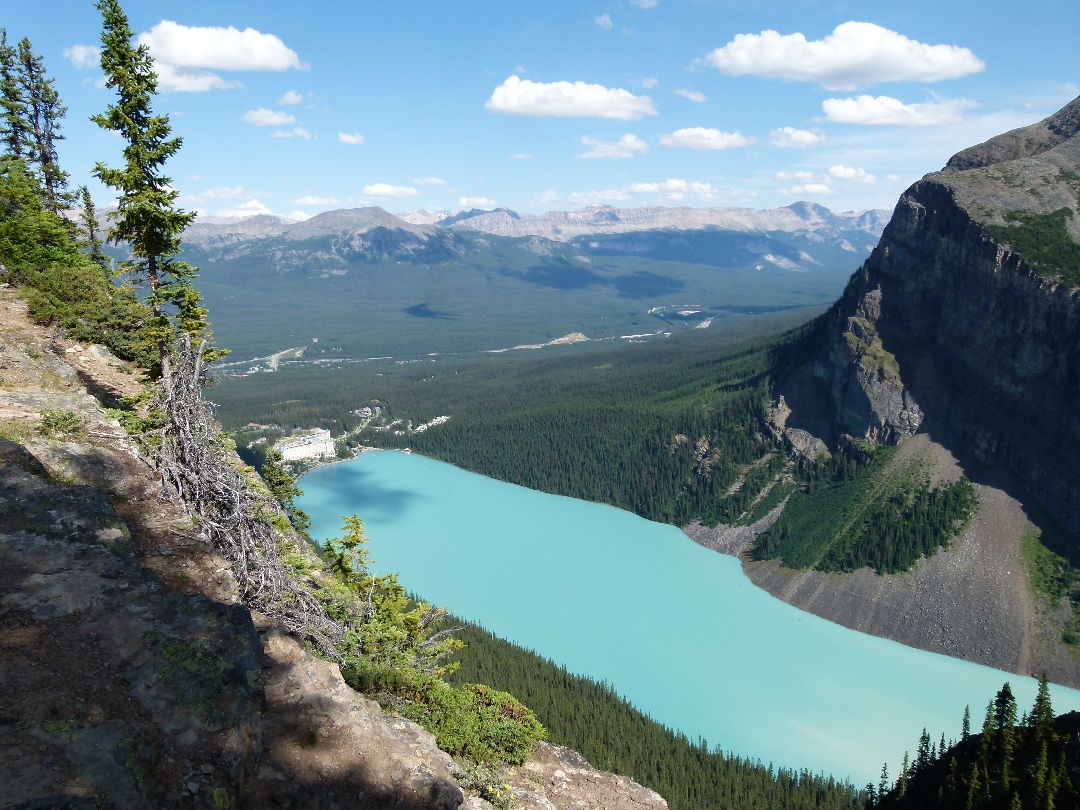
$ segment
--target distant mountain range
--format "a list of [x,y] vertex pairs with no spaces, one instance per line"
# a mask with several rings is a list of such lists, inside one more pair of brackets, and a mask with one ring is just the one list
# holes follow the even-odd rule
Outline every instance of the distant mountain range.
[[246,218],[201,217],[186,231],[185,242],[200,246],[221,245],[274,236],[300,240],[345,231],[364,231],[380,227],[412,233],[418,238],[436,228],[473,231],[508,237],[536,237],[565,242],[581,236],[662,230],[807,233],[835,235],[842,232],[863,232],[879,238],[891,213],[886,209],[836,213],[818,204],[802,201],[778,209],[663,207],[618,208],[597,203],[577,211],[554,211],[543,214],[521,214],[507,208],[450,212],[421,210],[394,215],[378,207],[343,209],[322,213],[302,221],[271,215],[257,215]]
[[296,344],[292,335],[320,336],[348,353],[369,355],[483,350],[545,343],[578,331],[593,339],[703,328],[752,313],[820,306],[836,298],[850,275],[876,245],[887,211],[836,214],[818,205],[802,202],[774,210],[666,208],[617,209],[605,206],[536,215],[508,211],[418,212],[397,216],[377,207],[334,210],[297,222],[265,214],[239,219],[198,218],[185,233],[184,258],[200,268],[200,287],[214,316],[216,334],[225,344],[248,356],[262,356]]

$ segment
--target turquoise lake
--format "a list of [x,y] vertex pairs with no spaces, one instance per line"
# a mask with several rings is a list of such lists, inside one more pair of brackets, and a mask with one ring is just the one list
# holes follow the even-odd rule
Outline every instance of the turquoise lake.
[[[430,601],[590,678],[608,681],[619,693],[660,722],[730,752],[777,765],[829,773],[861,785],[877,778],[884,761],[895,776],[904,751],[914,751],[924,725],[933,737],[958,738],[964,706],[970,704],[973,727],[980,725],[987,702],[1006,680],[1012,684],[1021,712],[1031,708],[1036,681],[854,632],[788,606],[750,583],[736,560],[699,547],[678,530],[611,507],[541,493],[476,475],[421,456],[388,451],[365,453],[356,459],[318,469],[301,479],[305,494],[298,504],[312,516],[312,536],[320,540],[339,535],[341,516],[358,513],[366,524],[376,573],[401,572],[401,583]],[[1080,691],[1054,687],[1054,711],[1080,710]]]

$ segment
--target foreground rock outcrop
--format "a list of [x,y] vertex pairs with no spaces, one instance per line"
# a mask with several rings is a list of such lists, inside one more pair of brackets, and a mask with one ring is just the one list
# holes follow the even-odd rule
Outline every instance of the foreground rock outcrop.
[[[11,289],[0,289],[0,808],[282,808],[390,808],[454,810],[468,799],[458,782],[459,766],[416,724],[388,713],[346,685],[337,666],[316,657],[270,622],[241,604],[229,564],[204,543],[180,506],[163,497],[155,472],[100,404],[141,391],[133,370],[102,349],[66,341],[27,321],[24,306]],[[509,783],[523,782],[521,807],[622,807],[633,796],[636,807],[667,808],[662,798],[622,778],[596,772],[578,757],[560,770],[551,763],[572,755],[544,746],[524,768],[504,773]]]

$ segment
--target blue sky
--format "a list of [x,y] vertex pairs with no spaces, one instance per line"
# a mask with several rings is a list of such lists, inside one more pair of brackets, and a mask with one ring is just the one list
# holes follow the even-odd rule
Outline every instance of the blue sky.
[[[504,206],[531,212],[580,208],[591,203],[774,207],[807,198],[838,211],[892,206],[903,189],[958,150],[1005,130],[1037,121],[1080,94],[1080,4],[1074,0],[849,2],[728,2],[724,0],[608,0],[489,2],[284,2],[280,0],[190,0],[180,3],[127,0],[122,5],[159,64],[163,82],[155,111],[169,114],[185,145],[167,167],[185,207],[214,215],[265,212],[301,217],[336,208],[377,204],[391,211]],[[109,195],[89,175],[94,162],[117,163],[121,143],[87,121],[110,101],[90,49],[99,44],[100,16],[89,0],[58,0],[50,4],[6,2],[0,22],[13,40],[29,36],[69,108],[60,156],[74,183],[88,183],[100,205]]]

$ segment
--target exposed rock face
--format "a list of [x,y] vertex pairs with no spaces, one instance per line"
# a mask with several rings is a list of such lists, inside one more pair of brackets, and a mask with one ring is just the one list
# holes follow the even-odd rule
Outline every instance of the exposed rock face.
[[[986,227],[1005,224],[1006,211],[1048,214],[1064,207],[1079,210],[1080,183],[1072,181],[1080,164],[1080,98],[1044,122],[1006,134],[957,155],[943,172],[928,175],[903,194],[877,248],[852,280],[833,311],[827,347],[788,394],[796,426],[821,404],[809,390],[815,386],[824,390],[835,414],[835,430],[878,442],[897,443],[921,430],[929,430],[966,457],[1007,468],[1070,530],[1080,532],[1080,412],[1074,407],[1080,390],[1080,300],[1078,290],[1035,272],[1022,256],[991,236]],[[1065,223],[1073,238],[1080,241],[1080,215]]]
[[1041,154],[1073,137],[1080,128],[1080,99],[1076,99],[1061,110],[1043,121],[1028,127],[1017,129],[996,137],[988,141],[961,151],[950,159],[943,171],[958,171],[989,166],[995,164]]
[[[585,810],[589,808],[608,810],[667,810],[667,803],[660,795],[631,781],[625,777],[597,771],[576,752],[564,747],[541,743],[534,757],[522,767],[507,771],[504,776],[517,810]],[[466,807],[470,810],[481,810],[492,805],[474,798]]]

